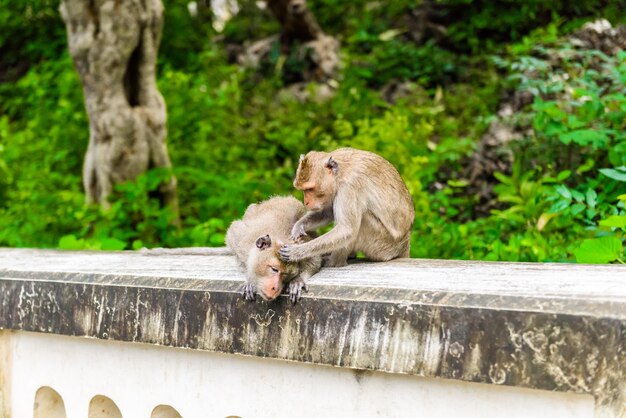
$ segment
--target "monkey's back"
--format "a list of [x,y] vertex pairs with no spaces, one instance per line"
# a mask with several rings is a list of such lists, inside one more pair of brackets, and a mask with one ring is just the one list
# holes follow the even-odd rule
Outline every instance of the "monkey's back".
[[[415,214],[412,199],[405,183],[397,170],[391,163],[381,156],[372,152],[348,148],[342,148],[329,153],[339,163],[340,173],[342,165],[348,168],[349,175],[341,180],[352,185],[355,189],[365,191],[360,196],[367,201],[363,202],[375,218],[381,222],[395,239],[399,239],[410,233],[413,225]],[[393,211],[388,210],[390,203],[394,206]]]
[[242,219],[233,222],[226,233],[226,244],[234,253],[240,263],[245,264],[251,249],[254,247],[258,238],[267,234],[271,236],[273,242],[277,240],[285,242],[289,239],[291,229],[297,220],[305,214],[306,210],[303,204],[292,196],[276,196],[262,202],[249,205]]

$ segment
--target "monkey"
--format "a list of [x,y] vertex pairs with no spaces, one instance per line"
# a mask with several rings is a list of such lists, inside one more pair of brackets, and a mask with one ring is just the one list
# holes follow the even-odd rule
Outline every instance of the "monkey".
[[[246,281],[242,294],[246,300],[253,301],[257,292],[265,301],[271,301],[275,299],[281,294],[286,283],[288,287],[289,297],[293,304],[300,299],[302,291],[308,291],[306,281],[321,268],[321,256],[304,257],[296,262],[284,262],[278,256],[278,249],[289,240],[292,227],[306,212],[304,205],[296,198],[290,197],[274,197],[257,204],[251,204],[246,210],[242,219],[234,221],[228,229],[225,240],[228,247],[232,250],[241,268],[246,274]],[[299,238],[299,242],[307,241],[310,237],[304,236]]]
[[[313,151],[301,156],[293,184],[295,188],[304,192],[304,203],[309,211],[293,225],[290,237],[295,243],[282,245],[279,251],[280,258],[286,262],[295,262],[306,258],[329,254],[324,261],[324,266],[335,267],[346,266],[348,257],[360,251],[371,261],[386,261],[396,258],[410,257],[410,238],[415,216],[412,199],[406,185],[395,167],[382,157],[374,153],[351,148],[341,148],[329,153]],[[304,243],[296,243],[310,231],[331,223],[335,224],[329,232]]]

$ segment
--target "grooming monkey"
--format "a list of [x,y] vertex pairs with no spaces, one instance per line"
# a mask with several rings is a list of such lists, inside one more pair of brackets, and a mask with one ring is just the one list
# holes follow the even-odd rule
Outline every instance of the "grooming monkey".
[[244,299],[254,300],[257,293],[266,301],[275,300],[282,292],[283,288],[287,283],[290,300],[294,303],[300,299],[302,290],[307,290],[306,281],[321,268],[321,256],[304,257],[294,262],[284,262],[278,256],[278,249],[289,240],[291,230],[296,221],[304,215],[306,210],[302,203],[293,197],[274,197],[258,204],[251,204],[246,210],[242,219],[233,222],[228,229],[226,236],[226,244],[233,252],[240,266],[246,273],[246,282],[243,292]]
[[348,148],[342,148],[329,153],[313,151],[301,157],[293,185],[304,192],[304,203],[309,210],[292,228],[290,239],[297,242],[310,231],[335,221],[332,230],[306,243],[286,244],[280,248],[279,255],[285,262],[294,262],[307,258],[330,253],[325,266],[345,266],[349,256],[361,251],[371,261],[385,261],[401,257],[409,257],[410,237],[414,219],[413,202],[406,186],[395,167],[379,155],[370,152]]

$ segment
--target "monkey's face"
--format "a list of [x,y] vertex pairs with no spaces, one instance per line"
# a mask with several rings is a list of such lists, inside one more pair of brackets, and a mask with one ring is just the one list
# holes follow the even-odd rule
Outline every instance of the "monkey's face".
[[309,187],[303,189],[303,199],[304,203],[308,210],[313,211],[320,211],[327,207],[327,197],[317,184],[314,184]]
[[331,206],[336,192],[336,180],[337,166],[328,153],[316,152],[313,151],[302,157],[300,161],[294,182],[294,187],[304,193],[304,203],[308,210],[313,211],[321,211]]
[[256,273],[257,291],[264,300],[271,301],[277,298],[282,292],[285,280],[285,271],[283,263],[279,260],[277,256],[274,255],[268,258],[264,257],[260,259],[256,269]]
[[259,237],[256,242],[256,248],[251,253],[251,257],[248,263],[249,268],[248,273],[256,284],[258,294],[266,301],[271,301],[277,298],[282,292],[285,283],[292,279],[297,273],[297,266],[284,263],[278,256],[278,251],[283,243],[278,240],[274,240],[268,235]]

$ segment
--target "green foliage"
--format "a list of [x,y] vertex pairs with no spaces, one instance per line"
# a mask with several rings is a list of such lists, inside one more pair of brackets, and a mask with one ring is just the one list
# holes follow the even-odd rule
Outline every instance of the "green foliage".
[[[626,97],[623,91],[623,82],[626,78],[626,56],[623,52],[611,57],[597,51],[578,51],[566,42],[562,42],[550,48],[538,47],[531,51],[536,55],[516,57],[509,68],[517,72],[509,80],[515,82],[519,92],[531,92],[535,98],[532,105],[515,115],[514,121],[521,129],[532,128],[532,135],[527,136],[515,150],[519,162],[524,162],[527,170],[537,165],[543,170],[554,172],[557,168],[562,170],[552,186],[543,190],[541,200],[551,204],[545,215],[571,227],[570,242],[577,243],[573,254],[579,262],[604,262],[621,261],[622,236],[614,231],[606,231],[608,226],[618,227],[620,217],[624,211],[624,201],[613,202],[626,191],[626,167],[622,166],[626,155]],[[584,239],[591,232],[599,238]],[[597,168],[610,165],[615,167]]]
[[[59,23],[58,6],[59,0],[31,0],[27,1],[13,0],[0,0],[0,57],[0,82],[7,81],[14,81],[26,72],[31,65],[43,59],[56,59],[62,52],[66,45],[64,28]],[[0,114],[2,110],[2,101],[0,101]]]
[[599,169],[600,173],[609,178],[619,181],[626,181],[626,166],[621,166],[619,167],[614,168],[616,169],[610,168]]
[[386,37],[389,31],[378,34],[358,33],[348,40],[363,54],[354,55],[359,64],[351,69],[373,87],[378,87],[392,80],[415,80],[425,86],[447,83],[457,77],[458,67],[463,66],[466,60],[458,57],[448,51],[437,46],[433,42],[429,42],[422,46],[418,46],[413,43],[404,41],[395,37]]
[[[203,8],[195,18],[189,15],[186,2],[165,1],[165,25],[159,61],[158,84],[168,106],[168,145],[174,171],[151,170],[130,183],[117,185],[108,210],[85,206],[81,180],[82,161],[88,139],[88,122],[84,108],[80,82],[66,51],[65,30],[58,12],[58,1],[1,2],[0,65],[0,246],[28,246],[102,250],[137,249],[146,246],[220,246],[230,222],[243,214],[247,205],[273,195],[294,193],[291,182],[301,152],[350,146],[377,152],[396,165],[412,193],[417,214],[412,240],[412,257],[528,261],[620,262],[624,260],[626,173],[626,53],[611,57],[596,51],[582,53],[557,39],[592,16],[605,16],[615,22],[623,18],[616,1],[550,2],[488,2],[476,0],[436,1],[435,8],[449,11],[446,39],[412,40],[410,18],[422,2],[407,0],[391,2],[312,0],[308,3],[326,32],[341,38],[343,68],[334,97],[324,103],[298,101],[283,90],[287,82],[296,80],[302,60],[280,56],[277,47],[269,66],[258,72],[243,70],[232,63],[229,47],[279,32],[278,24],[252,0],[241,1],[242,12],[227,24],[219,38],[211,27],[211,11]],[[504,88],[533,94],[534,100],[512,118],[525,137],[512,149],[516,161],[511,170],[496,174],[493,183],[472,183],[466,174],[467,159],[492,119],[504,94]],[[170,213],[154,196],[159,184],[173,174],[177,177],[181,224],[176,226]],[[485,203],[473,192],[481,187],[494,190],[489,215],[481,217],[476,207]],[[379,88],[401,84],[406,91],[392,104],[386,102]]]
[[574,251],[576,258],[579,263],[584,263],[605,264],[616,260],[625,263],[622,259],[623,248],[622,247],[622,241],[615,237],[606,236],[601,238],[584,240],[580,247]]
[[524,36],[539,28],[568,20],[570,27],[577,27],[585,19],[594,16],[601,16],[615,23],[624,20],[623,7],[619,1],[582,0],[574,3],[566,0],[547,1],[535,0],[499,1],[477,0],[447,0],[439,2],[446,5],[449,12],[454,18],[453,23],[448,29],[447,35],[451,43],[460,50],[468,50],[478,54],[482,51],[495,49],[501,43],[522,40]]

